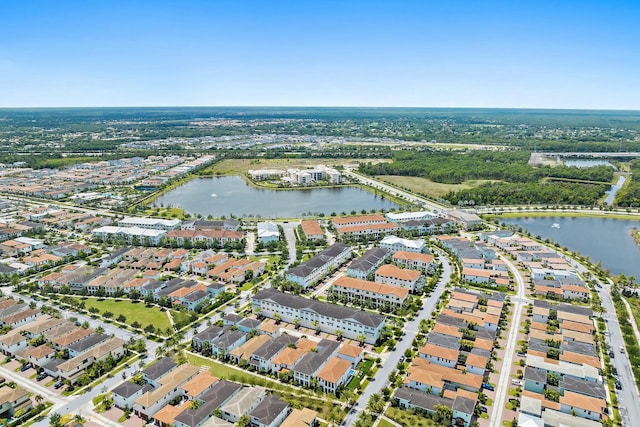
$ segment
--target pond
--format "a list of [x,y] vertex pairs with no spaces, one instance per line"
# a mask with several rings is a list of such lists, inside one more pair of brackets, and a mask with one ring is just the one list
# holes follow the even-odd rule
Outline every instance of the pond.
[[615,168],[613,164],[606,160],[584,159],[571,159],[569,160],[565,160],[564,163],[567,166],[571,166],[581,168],[585,168],[597,166],[609,166]]
[[397,208],[399,205],[387,199],[358,187],[351,186],[328,188],[282,190],[261,189],[250,186],[239,175],[209,178],[196,178],[158,198],[153,202],[154,206],[170,206],[179,207],[192,214],[211,215],[215,217],[234,215],[238,217],[285,218],[296,218],[310,213],[317,214],[321,213],[326,214],[366,210],[366,211]]
[[595,264],[601,262],[603,267],[614,275],[623,274],[640,279],[640,248],[631,236],[631,232],[634,227],[640,228],[640,221],[605,218],[583,217],[526,217],[524,218],[501,218],[500,222],[517,225],[527,230],[534,236],[539,236],[545,239],[549,239],[571,250],[587,256]]

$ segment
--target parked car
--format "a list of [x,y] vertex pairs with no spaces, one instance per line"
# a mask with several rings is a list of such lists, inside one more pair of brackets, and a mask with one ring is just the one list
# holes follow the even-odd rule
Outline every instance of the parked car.
[[61,388],[63,385],[63,381],[61,380],[59,381],[54,384],[54,388],[57,389]]
[[612,351],[609,351],[609,357],[611,358],[615,358],[615,354],[614,351],[610,350]]
[[522,381],[521,381],[517,379],[512,379],[511,381],[512,385],[518,386],[522,386]]
[[622,388],[622,383],[618,380],[617,379],[615,383],[615,387],[617,390],[621,390]]
[[21,372],[25,372],[27,370],[31,368],[31,366],[28,362],[27,364],[23,365],[20,369]]
[[37,378],[37,381],[41,381],[42,380],[48,376],[46,373],[42,372],[43,373],[38,374],[36,378]]
[[494,386],[489,383],[483,383],[482,386],[485,390],[486,389],[490,391],[494,391],[495,390]]

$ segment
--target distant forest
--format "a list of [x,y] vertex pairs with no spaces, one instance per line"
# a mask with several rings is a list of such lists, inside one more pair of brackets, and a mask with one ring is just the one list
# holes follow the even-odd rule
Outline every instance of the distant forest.
[[[547,166],[537,167],[529,166],[527,162],[531,153],[523,151],[484,151],[462,152],[422,151],[395,152],[392,163],[362,163],[358,171],[370,175],[394,175],[422,177],[438,183],[459,184],[469,180],[493,180],[501,182],[487,182],[476,188],[447,193],[444,199],[455,205],[520,204],[565,204],[594,205],[603,196],[614,176],[613,168],[605,166],[596,166],[588,168],[580,168],[563,166],[551,167]],[[558,182],[552,178],[567,180],[573,180],[581,182]]]
[[[45,140],[52,141],[66,141],[67,149],[83,150],[112,149],[124,142],[184,137],[273,134],[308,135],[371,139],[387,139],[466,144],[473,143],[505,145],[540,151],[640,151],[640,113],[631,111],[559,110],[370,108],[292,108],[288,107],[258,108],[89,108],[67,109],[0,109],[0,143],[21,139],[24,144]],[[91,138],[68,139],[71,133],[92,133]],[[205,125],[216,122],[214,127]]]

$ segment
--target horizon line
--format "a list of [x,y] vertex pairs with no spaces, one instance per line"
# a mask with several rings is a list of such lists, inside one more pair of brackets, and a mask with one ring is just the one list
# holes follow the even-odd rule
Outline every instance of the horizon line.
[[562,107],[480,107],[476,106],[472,107],[467,106],[463,107],[411,106],[333,106],[293,105],[145,105],[138,105],[134,106],[34,106],[12,107],[0,106],[0,110],[49,110],[74,109],[78,110],[83,109],[128,109],[180,108],[189,109],[204,108],[208,109],[223,108],[235,108],[240,109],[244,108],[248,109],[263,108],[273,109],[277,108],[296,109],[294,108],[310,109],[314,108],[319,109],[404,109],[427,110],[535,110],[558,111],[608,111],[631,112],[640,112],[640,108],[588,108],[582,107],[578,108]]

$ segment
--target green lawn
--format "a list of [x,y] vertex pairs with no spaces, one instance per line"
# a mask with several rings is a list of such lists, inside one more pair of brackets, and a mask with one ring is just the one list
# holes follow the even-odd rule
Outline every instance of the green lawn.
[[410,414],[409,411],[398,408],[393,407],[389,407],[385,413],[386,416],[392,420],[406,427],[434,427],[438,425],[430,419],[420,416]]
[[189,323],[190,317],[191,312],[172,310],[170,310],[170,313],[173,319],[174,324],[178,325],[181,324],[185,325]]
[[135,302],[128,300],[102,299],[90,298],[74,298],[77,300],[82,300],[85,304],[87,310],[93,307],[97,308],[101,315],[106,311],[113,313],[112,319],[117,319],[120,314],[126,317],[126,323],[130,325],[136,320],[143,328],[149,325],[153,325],[157,330],[164,331],[171,326],[166,313],[161,311],[158,307],[148,307],[141,301]]
[[385,175],[381,175],[374,178],[409,190],[418,194],[424,194],[428,196],[437,198],[441,197],[452,191],[456,192],[464,189],[468,189],[477,187],[483,183],[488,182],[496,182],[489,180],[469,180],[459,184],[452,184],[438,183],[425,178],[405,176]]
[[226,365],[211,359],[202,357],[191,353],[187,353],[187,358],[189,363],[196,366],[208,366],[211,374],[219,378],[250,385],[258,385],[277,390],[289,392],[299,392],[300,390],[296,388],[279,383],[258,375],[254,375],[241,369]]
[[392,424],[386,420],[382,418],[381,418],[378,425],[380,427],[395,427],[394,424]]

